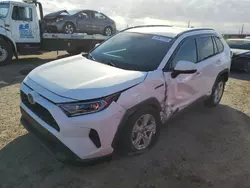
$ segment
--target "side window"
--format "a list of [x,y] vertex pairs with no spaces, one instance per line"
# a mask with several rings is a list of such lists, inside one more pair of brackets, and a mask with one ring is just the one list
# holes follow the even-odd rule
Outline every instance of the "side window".
[[80,14],[79,12],[79,17],[82,18],[89,18],[88,14],[85,12],[81,12]]
[[218,53],[220,53],[224,50],[224,46],[220,39],[218,37],[214,37],[215,42],[218,50]]
[[219,52],[215,39],[215,37],[212,37],[213,42],[214,46],[214,52],[215,54],[219,53]]
[[205,59],[214,55],[214,48],[213,44],[212,37],[198,37],[197,40],[198,51],[198,55],[199,61],[205,60]]
[[186,39],[181,45],[176,53],[172,59],[171,63],[169,68],[172,69],[176,66],[177,62],[182,60],[191,62],[196,63],[197,61],[197,51],[195,39]]
[[28,7],[15,6],[13,7],[12,18],[13,20],[24,21],[32,21],[32,9]]
[[107,18],[102,14],[100,13],[94,13],[94,18],[97,19],[103,20]]

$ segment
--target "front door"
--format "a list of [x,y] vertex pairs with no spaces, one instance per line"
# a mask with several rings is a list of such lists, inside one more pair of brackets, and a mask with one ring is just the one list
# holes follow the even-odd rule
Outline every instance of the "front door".
[[197,53],[196,42],[195,38],[190,37],[185,39],[181,43],[170,59],[164,70],[164,74],[167,87],[166,98],[166,109],[165,109],[167,117],[176,111],[184,108],[195,101],[200,95],[200,85],[203,83],[200,83],[201,78],[200,76],[199,67],[196,73],[188,74],[181,74],[176,77],[172,77],[172,72],[176,64],[181,60],[196,63],[198,62],[197,57]]
[[87,12],[82,11],[84,12],[80,12],[78,15],[77,22],[77,27],[79,31],[79,32],[84,33],[91,33],[93,32],[93,28],[92,24],[93,25],[91,16],[92,16],[89,12],[85,11]]
[[40,42],[40,35],[39,30],[38,19],[34,17],[35,13],[33,13],[32,8],[23,6],[19,6],[15,5],[13,7],[11,21],[11,26],[12,36],[15,42],[18,43],[36,43]]

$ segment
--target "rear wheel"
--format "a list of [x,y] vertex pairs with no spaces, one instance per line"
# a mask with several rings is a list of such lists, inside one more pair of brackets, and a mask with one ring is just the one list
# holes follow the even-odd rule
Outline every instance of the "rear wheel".
[[104,35],[106,36],[110,36],[114,33],[113,32],[111,27],[106,27],[104,30]]
[[69,22],[67,22],[64,26],[64,33],[67,34],[72,34],[76,32],[76,29],[73,23]]
[[2,39],[0,39],[0,66],[1,66],[5,65],[11,62],[13,55],[13,51],[11,45],[4,40]]
[[215,84],[213,89],[212,92],[211,96],[205,101],[205,106],[209,107],[213,107],[217,106],[220,102],[224,92],[225,85],[225,81],[222,76]]

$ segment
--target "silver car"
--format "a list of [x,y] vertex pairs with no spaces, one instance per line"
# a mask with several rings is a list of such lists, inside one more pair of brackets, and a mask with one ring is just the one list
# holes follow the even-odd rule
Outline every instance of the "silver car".
[[114,21],[104,14],[93,10],[69,10],[71,11],[64,10],[60,10],[62,11],[53,12],[44,16],[44,28],[46,32],[57,32],[69,34],[76,33],[98,34],[102,34],[108,36],[110,36],[116,32],[116,25]]

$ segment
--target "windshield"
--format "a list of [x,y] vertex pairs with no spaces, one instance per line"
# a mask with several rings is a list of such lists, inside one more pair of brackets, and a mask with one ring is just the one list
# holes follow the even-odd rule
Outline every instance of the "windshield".
[[5,18],[7,16],[9,9],[9,3],[0,3],[0,18]]
[[81,11],[79,10],[70,10],[68,11],[67,11],[69,15],[73,15]]
[[156,69],[159,65],[171,46],[172,42],[172,38],[154,35],[141,33],[127,32],[122,32],[109,39],[99,46],[89,54],[88,58],[95,60],[95,61],[111,65],[120,68],[128,70],[148,71],[152,71]]

